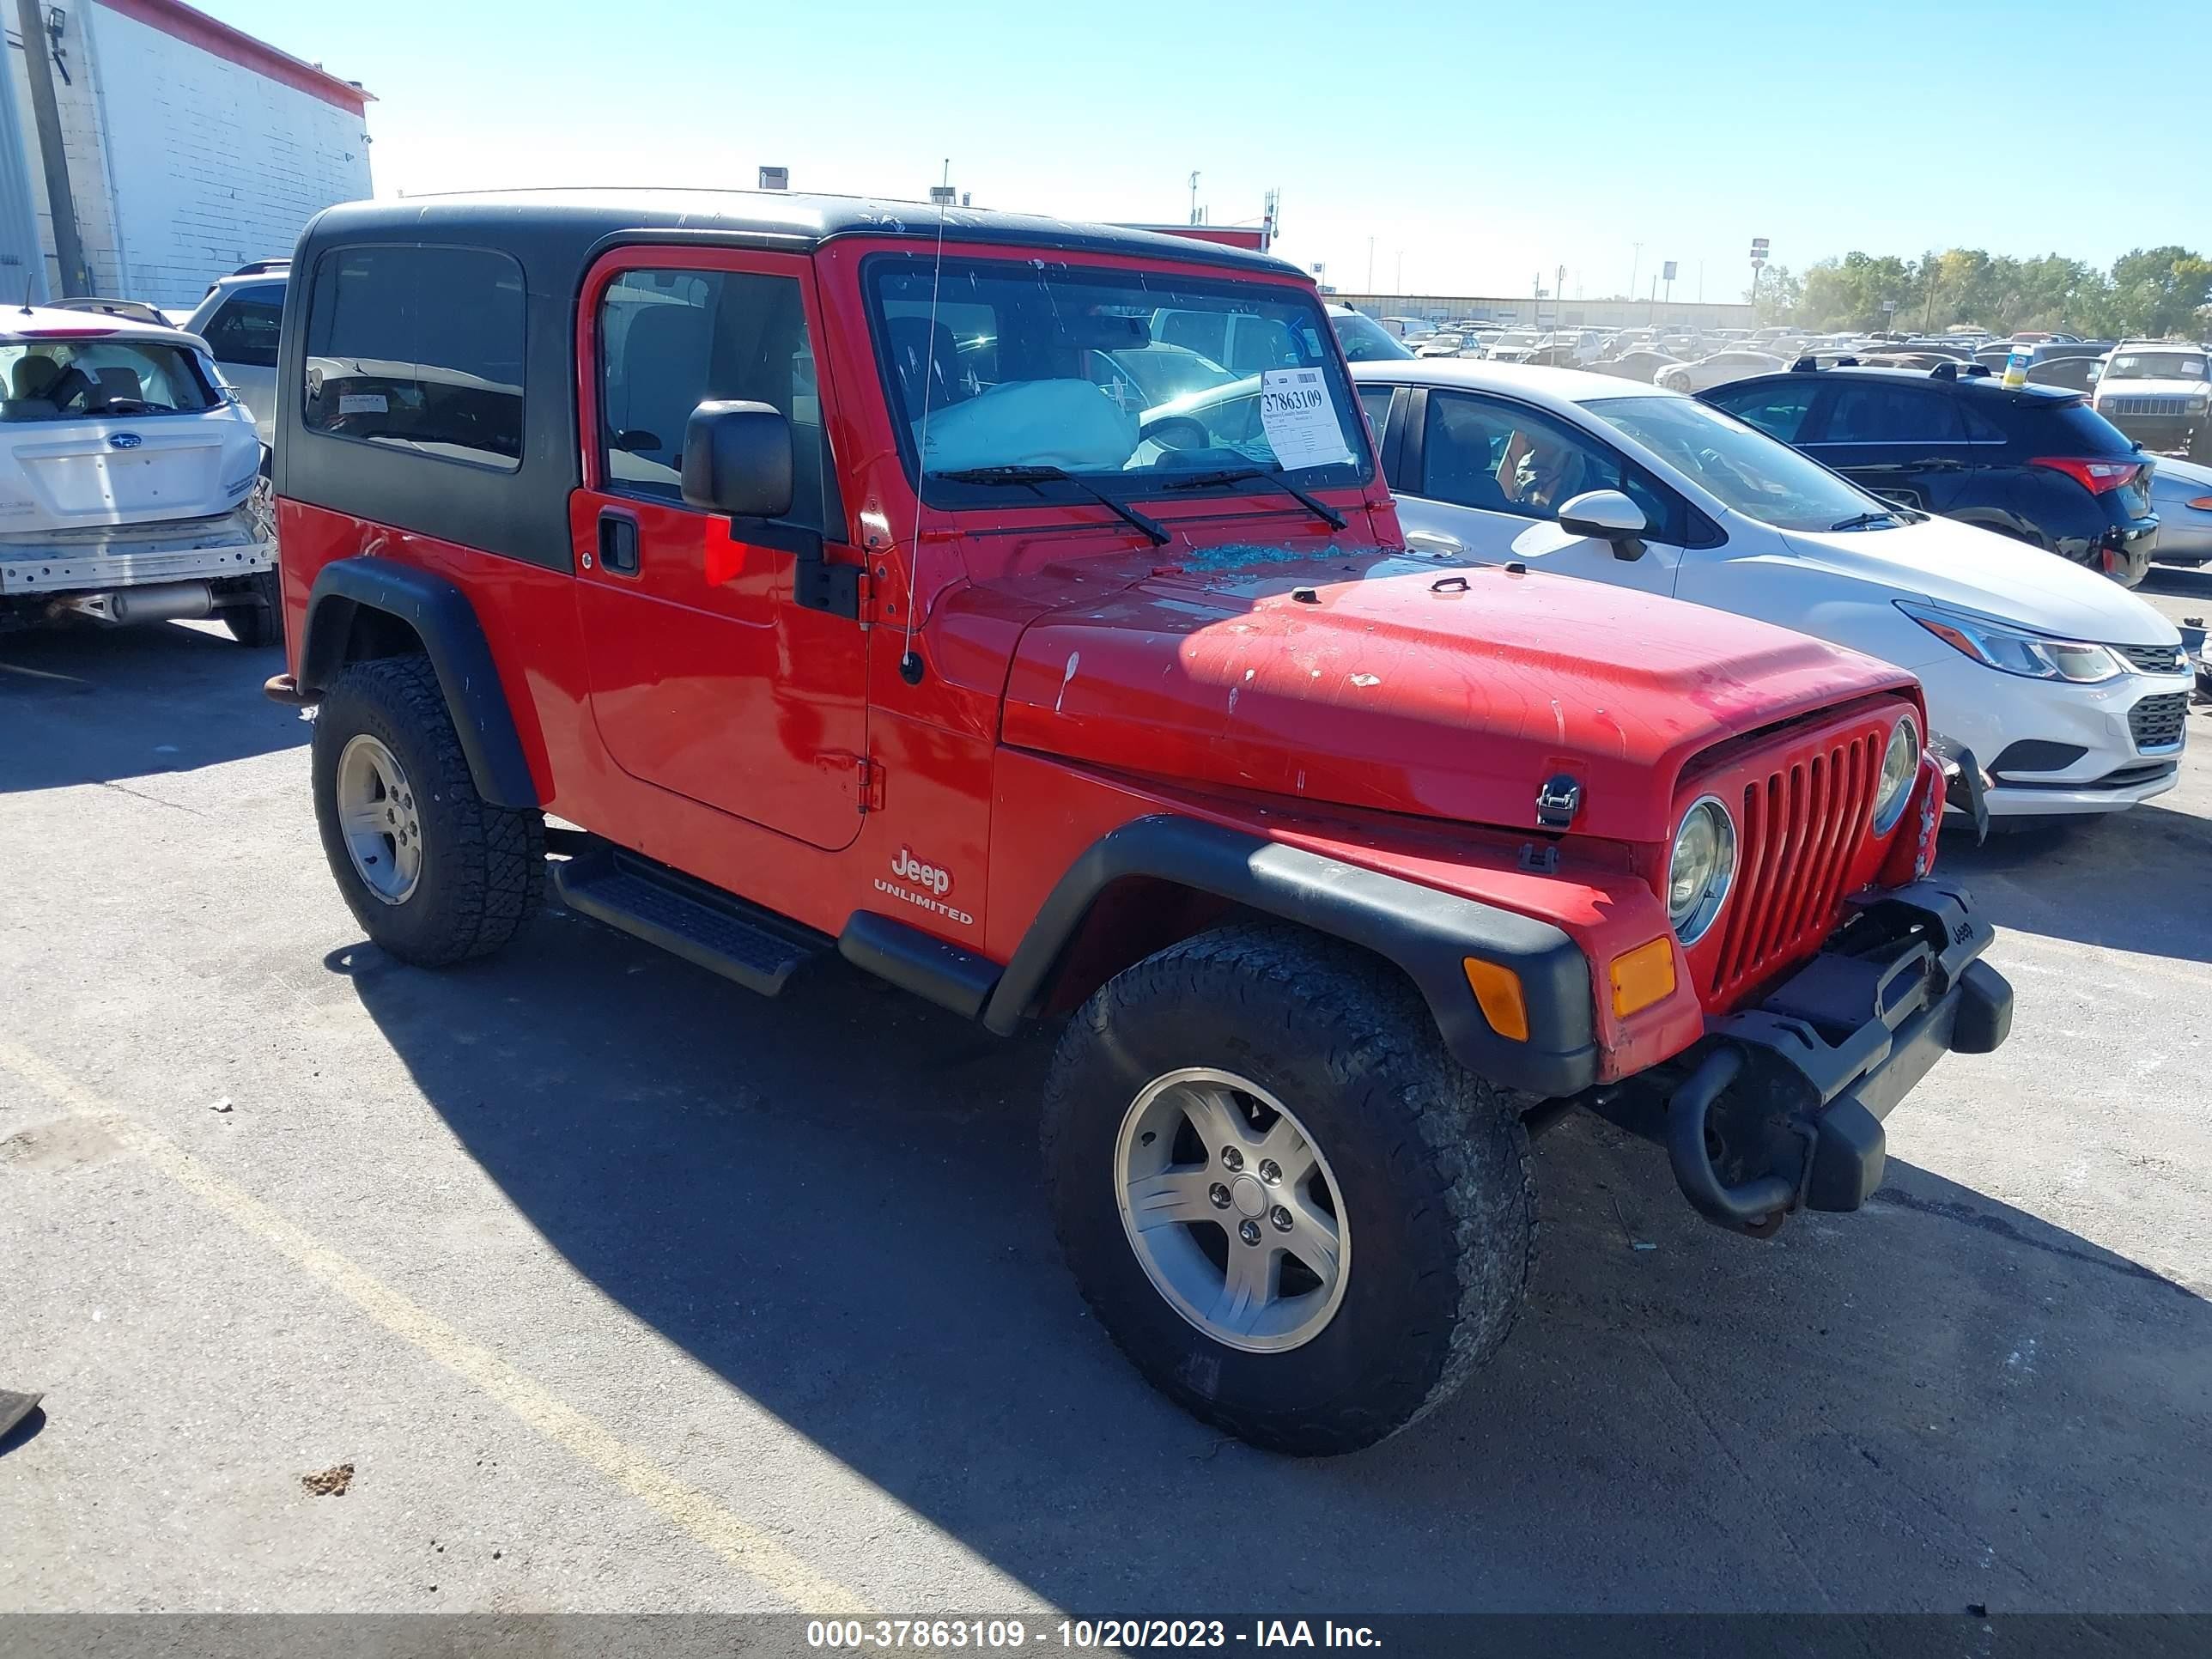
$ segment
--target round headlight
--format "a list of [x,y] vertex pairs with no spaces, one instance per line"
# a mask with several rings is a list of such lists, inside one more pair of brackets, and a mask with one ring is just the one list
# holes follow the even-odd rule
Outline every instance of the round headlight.
[[1887,835],[1901,817],[1917,773],[1921,753],[1921,740],[1916,721],[1908,714],[1894,727],[1882,758],[1874,812],[1873,829],[1876,835]]
[[1701,939],[1717,916],[1728,893],[1736,865],[1736,834],[1732,820],[1718,799],[1708,796],[1697,800],[1686,814],[1674,839],[1669,869],[1668,898],[1670,924],[1685,947]]

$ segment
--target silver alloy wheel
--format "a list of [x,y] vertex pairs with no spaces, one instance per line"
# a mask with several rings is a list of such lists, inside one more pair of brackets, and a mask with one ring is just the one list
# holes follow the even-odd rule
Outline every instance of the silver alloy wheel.
[[1284,1352],[1314,1340],[1335,1315],[1349,1278],[1349,1223],[1333,1172],[1302,1124],[1273,1096],[1247,1079],[1211,1068],[1194,1066],[1154,1079],[1131,1103],[1117,1138],[1114,1176],[1121,1218],[1133,1250],[1153,1285],[1184,1319],[1216,1341],[1248,1352]]
[[340,755],[336,770],[336,805],[342,834],[353,866],[365,885],[380,900],[395,905],[406,902],[419,883],[423,859],[421,822],[409,780],[392,751],[377,738],[364,732],[350,738]]

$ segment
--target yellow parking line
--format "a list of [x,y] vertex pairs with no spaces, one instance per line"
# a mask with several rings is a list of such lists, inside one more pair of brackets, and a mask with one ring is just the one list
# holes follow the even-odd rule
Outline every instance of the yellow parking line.
[[76,1114],[98,1121],[116,1139],[249,1236],[258,1239],[350,1302],[370,1319],[488,1395],[532,1428],[645,1503],[792,1606],[807,1613],[854,1616],[870,1611],[857,1593],[816,1571],[788,1548],[746,1522],[706,1493],[684,1482],[441,1318],[418,1306],[183,1150],[27,1051],[0,1040],[0,1066]]

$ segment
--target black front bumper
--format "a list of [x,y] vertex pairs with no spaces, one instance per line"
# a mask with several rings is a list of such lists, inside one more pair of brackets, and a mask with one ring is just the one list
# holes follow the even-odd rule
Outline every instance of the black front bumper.
[[1698,1212],[1725,1228],[1764,1236],[1793,1210],[1856,1211],[1881,1184],[1886,1149],[1882,1121],[1946,1052],[1990,1053],[2009,1032],[2013,995],[2008,981],[1979,957],[1994,937],[1964,892],[1929,880],[1881,896],[1858,908],[1816,956],[1756,1006],[1717,1020],[1680,1068],[1639,1091],[1634,1085],[1599,1107],[1609,1117],[1666,1146],[1679,1186]]

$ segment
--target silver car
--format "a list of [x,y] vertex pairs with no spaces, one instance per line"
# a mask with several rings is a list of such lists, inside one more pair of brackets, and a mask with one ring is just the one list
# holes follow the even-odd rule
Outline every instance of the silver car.
[[2152,476],[2151,509],[2160,521],[2150,557],[2155,562],[2172,565],[2199,566],[2212,562],[2212,466],[2173,458],[2158,457]]
[[253,416],[262,444],[272,446],[278,341],[288,271],[288,260],[257,261],[214,283],[183,326],[205,341],[220,375]]

